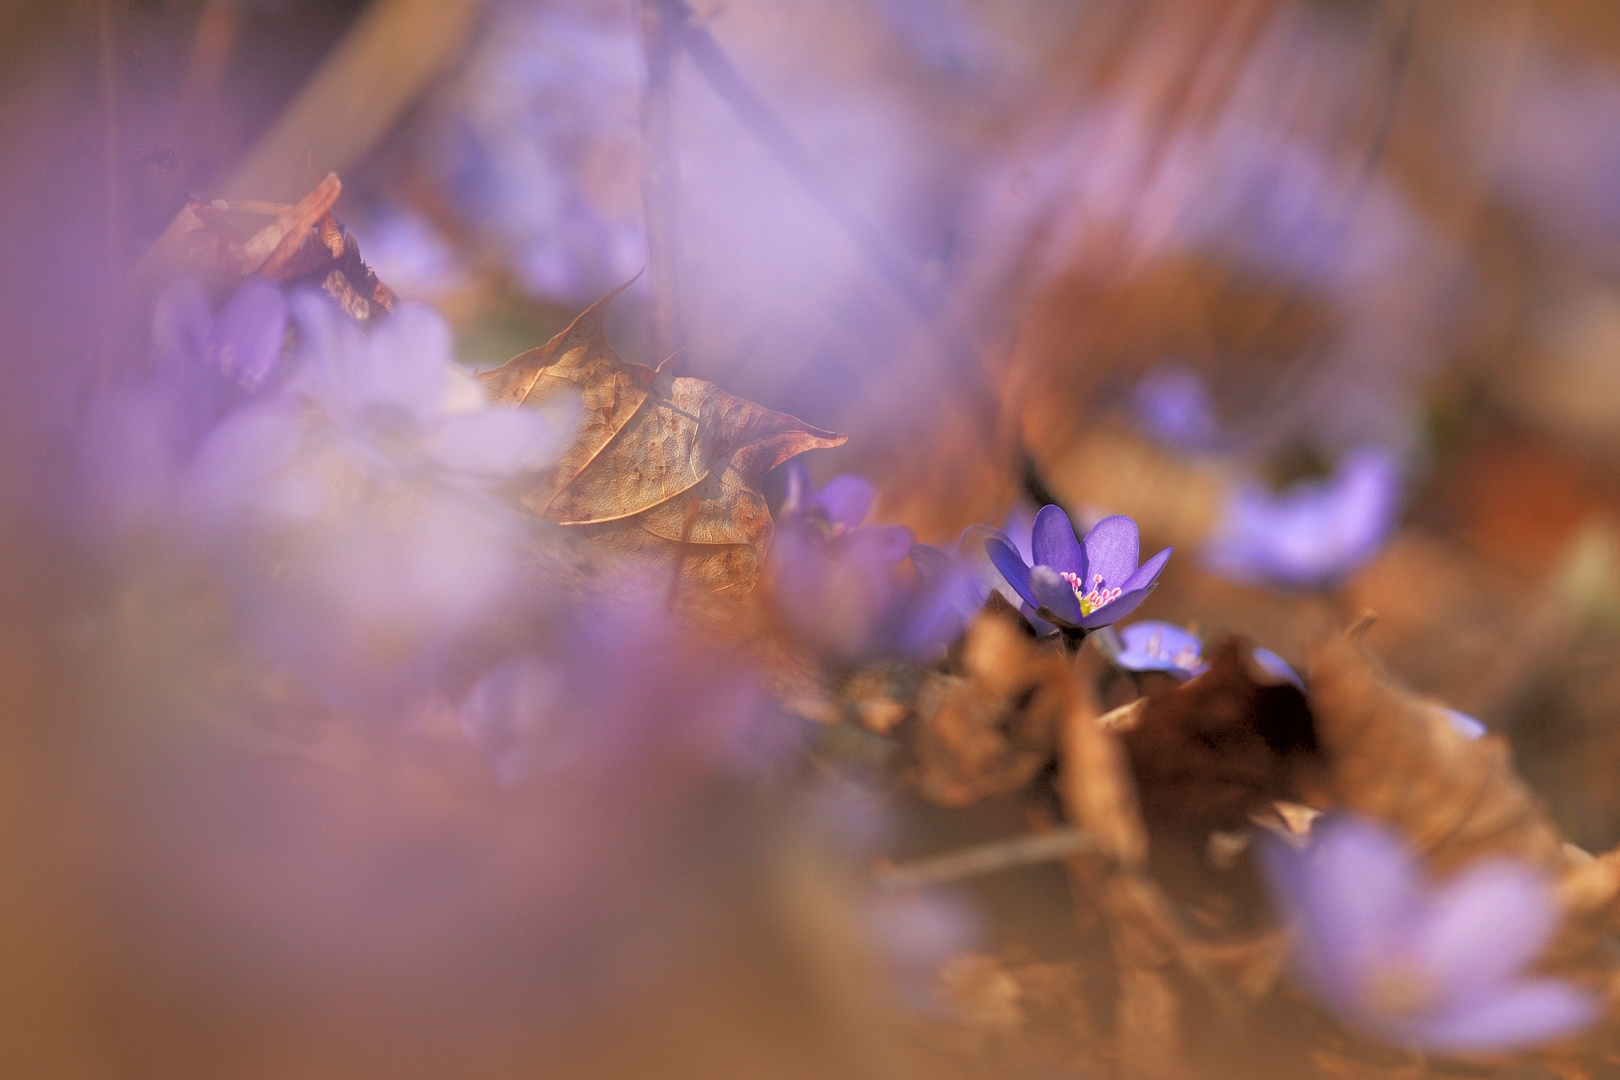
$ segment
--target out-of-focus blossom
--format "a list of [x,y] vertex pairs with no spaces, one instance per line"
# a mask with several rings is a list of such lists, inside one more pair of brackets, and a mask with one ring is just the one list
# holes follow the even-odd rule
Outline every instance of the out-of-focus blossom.
[[1132,393],[1132,407],[1138,424],[1150,435],[1164,444],[1184,450],[1208,450],[1215,446],[1219,438],[1218,424],[1208,389],[1203,379],[1191,369],[1175,364],[1163,364],[1153,369],[1138,382]]
[[487,757],[500,780],[506,784],[583,769],[610,770],[633,763],[662,760],[685,768],[750,770],[773,763],[792,743],[795,729],[767,710],[757,678],[730,659],[725,649],[695,633],[667,610],[656,584],[637,582],[570,613],[561,648],[551,653],[519,656],[494,667],[473,686],[456,710],[459,727]]
[[[1234,62],[1230,94],[1195,122],[1169,121],[1143,104],[1128,79],[1070,114],[1063,127],[1036,126],[985,175],[981,199],[961,215],[977,256],[970,270],[990,295],[1012,277],[1054,283],[1089,277],[1104,283],[1118,280],[1121,266],[1142,267],[1192,257],[1279,284],[1333,310],[1336,330],[1309,362],[1295,366],[1287,411],[1261,398],[1251,416],[1279,440],[1308,436],[1337,447],[1372,440],[1402,447],[1415,439],[1411,382],[1442,361],[1445,335],[1459,311],[1455,255],[1390,176],[1366,170],[1364,153],[1344,142],[1330,118],[1358,107],[1365,83],[1360,73],[1382,46],[1318,4],[1291,4],[1272,8]],[[1181,9],[1169,7],[1145,13],[1144,35],[1173,34]],[[1197,65],[1199,50],[1190,37],[1152,63]],[[1311,71],[1311,107],[1300,113],[1299,71]],[[1063,393],[1052,408],[1072,407]]]
[[1302,692],[1306,692],[1305,684],[1293,667],[1275,653],[1263,648],[1254,648],[1251,654],[1254,660],[1266,674],[1282,682],[1286,682],[1294,686]]
[[[875,497],[875,490],[870,482],[859,476],[848,474],[838,476],[819,489],[814,489],[807,468],[797,460],[787,466],[786,487],[779,517],[781,524],[787,527],[811,528],[830,540],[862,526],[868,516]],[[902,529],[885,530],[895,536],[907,531]]]
[[1077,539],[1068,515],[1057,505],[1047,505],[1038,513],[1032,532],[1033,565],[1027,564],[1011,541],[999,535],[986,540],[987,555],[1021,597],[1046,620],[1069,630],[1093,630],[1112,624],[1135,610],[1153,587],[1173,551],[1168,547],[1139,566],[1139,533],[1134,521],[1121,515],[1104,518],[1086,534],[1083,542]]
[[634,22],[618,6],[579,0],[563,4],[502,4],[492,7],[488,27],[463,70],[439,99],[423,135],[428,142],[424,155],[459,210],[512,266],[520,286],[533,294],[585,302],[635,275],[646,259],[639,185],[640,149],[639,106],[644,64]]
[[[1202,643],[1196,635],[1172,624],[1159,621],[1148,620],[1117,628],[1106,628],[1098,638],[1115,664],[1124,669],[1138,672],[1159,671],[1185,679],[1201,674],[1208,668],[1201,655]],[[1289,664],[1272,651],[1257,647],[1249,652],[1252,659],[1265,675],[1279,683],[1288,683],[1305,693],[1305,683]]]
[[1206,666],[1201,659],[1201,643],[1195,635],[1170,623],[1148,620],[1119,628],[1117,632],[1122,646],[1113,658],[1115,664],[1127,670],[1139,672],[1163,672],[1184,679],[1199,673]]
[[216,318],[197,283],[182,278],[165,289],[154,304],[151,354],[144,374],[115,381],[89,403],[74,440],[76,470],[96,529],[105,535],[120,535],[137,526],[160,523],[172,515],[178,478],[219,418],[283,379],[281,355],[288,319],[287,303],[278,289],[259,278],[248,281],[223,305]]
[[1458,733],[1469,739],[1478,739],[1487,733],[1487,728],[1478,719],[1456,710],[1444,707],[1442,710],[1453,727]]
[[998,592],[1031,623],[1039,637],[1052,633],[1056,628],[1038,616],[1033,609],[1012,587],[990,559],[986,547],[986,540],[996,537],[1007,539],[1027,562],[1033,559],[1031,544],[1034,514],[1028,507],[1021,504],[1010,511],[1000,531],[978,523],[965,528],[949,551],[920,543],[911,548],[910,555],[913,565],[925,581],[944,587],[954,587],[958,613],[965,625],[980,611],[993,592]]
[[788,490],[769,555],[773,601],[793,630],[811,646],[845,663],[885,654],[923,659],[951,640],[961,629],[967,574],[951,567],[941,578],[906,579],[901,564],[912,547],[913,535],[906,528],[863,525],[874,494],[870,484],[857,476],[840,476],[818,491],[811,490],[807,471],[797,462],[789,468]]
[[472,280],[468,268],[431,222],[409,208],[391,204],[383,204],[370,208],[365,218],[350,223],[368,265],[399,296],[406,299],[427,300],[446,296],[469,286]]
[[1408,846],[1387,829],[1356,817],[1331,815],[1318,821],[1310,845],[1301,851],[1274,839],[1264,848],[1269,879],[1282,913],[1298,923],[1297,959],[1302,979],[1348,1024],[1394,1044],[1450,1053],[1490,1052],[1530,1046],[1574,1034],[1595,1020],[1600,1009],[1596,996],[1563,981],[1525,974],[1558,926],[1558,902],[1552,885],[1528,867],[1507,858],[1480,862],[1445,884],[1426,883]]
[[1204,560],[1215,572],[1242,582],[1310,586],[1329,583],[1360,567],[1374,556],[1390,534],[1400,508],[1401,470],[1394,456],[1379,448],[1365,447],[1345,455],[1330,479],[1300,481],[1279,494],[1251,481],[1238,486],[1229,497],[1221,523],[1203,551]]
[[430,310],[404,304],[368,334],[317,294],[303,294],[293,301],[303,341],[303,369],[286,391],[231,413],[206,439],[185,481],[186,516],[227,574],[241,622],[273,658],[297,666],[329,687],[374,688],[427,674],[458,638],[512,597],[526,524],[492,492],[547,464],[570,433],[566,403],[553,412],[498,408],[488,405],[479,384],[452,363],[449,328]]

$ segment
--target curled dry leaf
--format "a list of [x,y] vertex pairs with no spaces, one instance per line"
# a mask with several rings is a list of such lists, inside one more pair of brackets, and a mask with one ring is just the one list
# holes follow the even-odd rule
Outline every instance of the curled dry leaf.
[[986,610],[977,617],[963,644],[961,674],[927,672],[917,694],[914,723],[905,733],[913,764],[907,779],[926,799],[945,806],[964,806],[986,797],[1020,789],[1052,760],[1065,703],[1062,662],[1056,651],[1038,646],[1009,617]]
[[1560,835],[1510,765],[1505,744],[1493,737],[1471,740],[1458,733],[1443,711],[1392,684],[1375,666],[1352,635],[1334,635],[1315,649],[1310,661],[1311,709],[1318,738],[1329,756],[1331,797],[1338,805],[1398,827],[1441,874],[1486,856],[1508,855],[1555,873],[1567,864]]
[[522,498],[524,505],[542,518],[570,528],[619,553],[667,563],[678,561],[683,577],[718,591],[748,591],[758,578],[774,527],[760,487],[766,472],[805,450],[841,445],[844,437],[728,394],[711,383],[623,361],[607,344],[603,330],[606,307],[622,287],[591,306],[554,339],[480,376],[492,400],[517,406],[542,403],[560,393],[576,393],[583,399],[583,423],[573,444]]
[[1251,650],[1239,639],[1227,639],[1211,650],[1209,670],[1188,682],[1130,705],[1132,723],[1120,726],[1145,819],[1152,835],[1161,842],[1173,837],[1189,840],[1201,850],[1213,830],[1242,830],[1251,814],[1280,799],[1297,799],[1315,768],[1319,750],[1304,696],[1294,685],[1266,677],[1249,659]]
[[195,278],[218,301],[250,277],[258,276],[279,284],[310,283],[329,293],[356,321],[365,322],[393,309],[394,295],[361,259],[356,240],[331,213],[342,188],[337,174],[330,174],[297,204],[192,199],[143,257],[139,271],[144,280],[155,283],[181,273]]

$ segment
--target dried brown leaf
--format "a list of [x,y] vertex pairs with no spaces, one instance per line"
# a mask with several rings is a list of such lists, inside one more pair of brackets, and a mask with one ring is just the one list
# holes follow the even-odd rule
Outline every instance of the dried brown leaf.
[[1471,740],[1458,733],[1442,710],[1390,683],[1351,635],[1334,635],[1316,648],[1310,662],[1311,709],[1317,734],[1330,759],[1330,791],[1337,804],[1399,828],[1440,874],[1485,856],[1510,855],[1554,873],[1566,866],[1561,837],[1510,764],[1506,744],[1494,737]]
[[279,284],[307,282],[325,290],[357,321],[365,322],[392,309],[395,297],[362,260],[355,240],[331,213],[342,188],[337,174],[330,174],[297,204],[193,199],[188,203],[142,259],[140,270],[143,279],[154,284],[181,273],[196,279],[215,299],[222,299],[249,277],[258,276]]
[[914,724],[907,730],[907,742],[914,764],[906,779],[926,799],[945,806],[964,806],[989,796],[1016,790],[1028,784],[1055,756],[1057,732],[1066,700],[1061,659],[1050,649],[1039,647],[1006,616],[987,611],[976,618],[963,644],[961,674],[926,673],[917,696]]
[[757,580],[774,527],[760,487],[766,472],[805,450],[841,445],[845,438],[729,394],[711,383],[623,361],[607,344],[603,326],[607,305],[626,285],[591,306],[554,339],[481,376],[492,400],[514,405],[539,404],[562,392],[579,394],[585,419],[575,441],[521,501],[538,516],[573,529],[622,554],[668,563],[678,560],[684,577],[718,591],[747,591]]
[[1144,816],[1155,839],[1182,838],[1201,848],[1211,831],[1244,829],[1250,815],[1278,799],[1297,798],[1305,776],[1315,764],[1317,745],[1304,695],[1292,685],[1265,677],[1249,659],[1250,649],[1238,639],[1228,639],[1211,650],[1209,670],[1182,686],[1149,696],[1138,706],[1135,722],[1122,731]]

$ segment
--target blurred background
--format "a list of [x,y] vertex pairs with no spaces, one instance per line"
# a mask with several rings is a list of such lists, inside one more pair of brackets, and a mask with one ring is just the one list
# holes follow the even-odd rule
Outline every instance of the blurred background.
[[[149,322],[136,264],[190,198],[294,204],[330,171],[343,178],[336,212],[380,282],[448,319],[461,365],[485,371],[546,340],[603,293],[634,278],[608,319],[615,348],[850,437],[808,460],[817,479],[855,471],[877,486],[875,517],[941,546],[1030,502],[1061,501],[1080,521],[1131,514],[1149,551],[1174,543],[1177,560],[1141,613],[1213,633],[1241,632],[1296,663],[1312,639],[1373,609],[1372,647],[1407,684],[1506,735],[1518,767],[1570,840],[1598,852],[1620,840],[1620,12],[1596,0],[702,0],[689,13],[721,59],[675,55],[657,101],[644,107],[654,6],[616,0],[9,0],[0,7],[0,428],[6,711],[1,759],[0,1028],[23,1076],[447,1076],[568,1075],[936,1076],[970,1057],[916,1036],[911,1025],[945,1007],[910,986],[966,941],[1003,945],[977,910],[1013,903],[1014,881],[900,913],[851,899],[838,852],[927,853],[933,836],[994,838],[1041,809],[1011,797],[963,811],[916,805],[897,838],[850,797],[771,800],[643,762],[574,789],[491,795],[419,747],[331,774],[292,757],[265,770],[197,748],[171,728],[184,669],[140,700],[152,667],[207,652],[196,623],[65,548],[56,491],[65,429],[121,333]],[[319,926],[288,914],[269,882],[317,880]],[[1032,903],[1013,921],[1060,952],[1068,915]],[[419,879],[405,911],[372,907]]]

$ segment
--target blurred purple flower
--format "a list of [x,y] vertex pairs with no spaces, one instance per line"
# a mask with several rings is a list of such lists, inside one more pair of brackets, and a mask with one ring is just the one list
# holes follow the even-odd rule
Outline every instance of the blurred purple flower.
[[1598,1018],[1597,996],[1563,981],[1524,974],[1558,927],[1558,902],[1551,884],[1527,867],[1507,858],[1478,863],[1442,886],[1423,882],[1414,856],[1398,836],[1378,825],[1349,815],[1319,819],[1309,846],[1302,851],[1273,838],[1262,848],[1270,884],[1283,915],[1298,923],[1296,959],[1303,979],[1346,1023],[1391,1043],[1435,1052],[1476,1053],[1527,1047],[1576,1033]]
[[1478,720],[1471,716],[1450,708],[1441,708],[1454,729],[1460,734],[1469,739],[1477,739],[1487,734],[1487,728]]
[[794,729],[767,710],[757,678],[729,658],[726,648],[695,634],[661,603],[647,600],[662,594],[652,582],[639,582],[570,613],[562,645],[553,655],[523,655],[497,666],[477,682],[456,711],[459,728],[485,754],[503,784],[514,785],[540,774],[557,775],[583,769],[612,770],[636,764],[656,763],[704,773],[720,768],[750,771],[773,763],[792,745]]
[[264,280],[252,279],[240,287],[215,316],[199,286],[188,278],[168,285],[155,301],[151,331],[152,347],[148,369],[140,376],[121,380],[90,401],[75,438],[75,465],[98,531],[118,535],[142,523],[162,522],[172,516],[179,475],[190,462],[201,442],[223,415],[249,401],[276,376],[288,319],[287,305],[280,291]]
[[914,544],[909,529],[863,525],[875,493],[868,481],[846,474],[813,491],[805,468],[797,462],[789,467],[787,491],[769,555],[773,600],[788,623],[806,642],[827,655],[846,662],[888,655],[923,660],[953,639],[962,628],[961,610],[969,579],[964,571],[949,566],[941,577],[906,578],[901,564]]
[[1241,582],[1310,586],[1331,582],[1362,566],[1377,553],[1393,529],[1400,506],[1401,471],[1397,459],[1382,448],[1366,447],[1347,453],[1330,479],[1299,482],[1283,493],[1274,493],[1252,482],[1239,485],[1229,497],[1222,522],[1204,549],[1203,558],[1214,572]]
[[1219,430],[1212,402],[1204,381],[1194,370],[1178,364],[1162,364],[1147,373],[1137,384],[1132,393],[1132,406],[1137,422],[1146,433],[1168,446],[1186,450],[1209,450],[1219,442]]
[[1113,663],[1124,669],[1137,672],[1161,671],[1185,679],[1201,672],[1206,666],[1201,659],[1201,641],[1192,633],[1167,622],[1148,620],[1117,629],[1122,648],[1113,657]]
[[1263,648],[1254,648],[1251,654],[1254,660],[1264,672],[1281,682],[1290,683],[1302,692],[1306,692],[1306,687],[1303,681],[1291,666],[1274,652]]
[[1025,561],[1032,560],[1031,543],[1034,513],[1022,503],[1010,511],[1000,531],[978,523],[965,528],[949,551],[919,543],[910,549],[911,562],[925,582],[952,589],[957,613],[965,626],[981,610],[992,592],[999,592],[1013,608],[1020,611],[1040,637],[1053,632],[1056,628],[1038,616],[1033,609],[1012,587],[990,559],[986,549],[986,540],[998,537],[1011,542]]
[[[781,525],[811,527],[827,539],[835,538],[864,525],[875,497],[875,490],[868,480],[856,475],[846,474],[836,477],[819,489],[814,489],[807,468],[802,462],[795,460],[787,465],[785,494],[778,518]],[[896,529],[891,531],[897,534],[906,530]]]
[[1046,620],[1068,630],[1089,631],[1109,625],[1133,612],[1154,586],[1173,549],[1166,548],[1139,566],[1139,532],[1133,520],[1120,514],[1102,519],[1080,542],[1066,513],[1057,505],[1047,505],[1036,516],[1032,539],[1033,566],[1027,564],[1009,538],[995,535],[986,541],[986,550],[992,562],[1023,599]]
[[547,464],[569,435],[568,403],[553,411],[490,407],[476,381],[452,363],[450,332],[439,315],[405,304],[367,334],[317,294],[302,294],[292,301],[303,341],[303,369],[284,391],[234,411],[206,438],[185,481],[186,518],[209,543],[244,626],[265,651],[347,698],[429,676],[451,647],[477,623],[513,601],[527,525],[493,490]]
[[[1200,639],[1190,632],[1166,622],[1147,620],[1118,628],[1106,628],[1099,638],[1117,666],[1136,672],[1160,671],[1186,679],[1203,673],[1210,666],[1202,661]],[[1305,693],[1305,683],[1289,664],[1272,651],[1256,647],[1251,650],[1251,658],[1264,674],[1280,683],[1286,682]]]
[[488,248],[505,255],[523,291],[565,300],[586,302],[635,275],[646,258],[638,184],[641,150],[639,115],[643,60],[635,26],[616,6],[589,2],[492,4],[487,25],[457,74],[431,102],[421,131],[423,159],[459,212],[477,229]]

